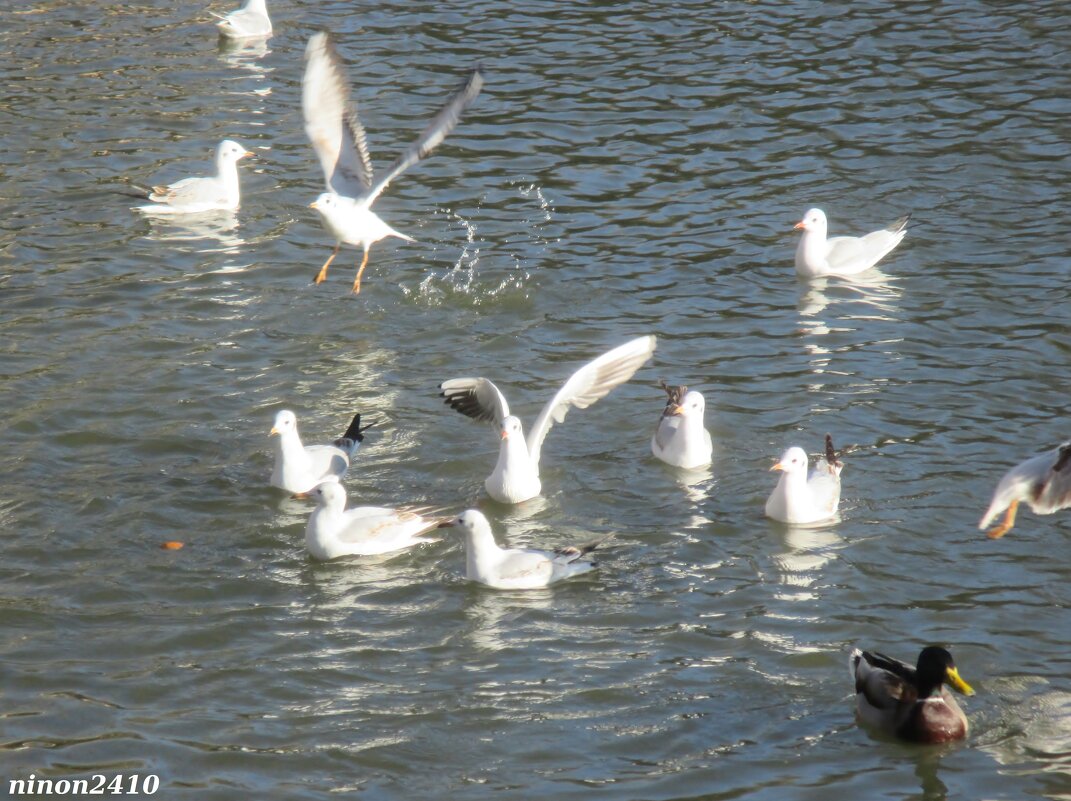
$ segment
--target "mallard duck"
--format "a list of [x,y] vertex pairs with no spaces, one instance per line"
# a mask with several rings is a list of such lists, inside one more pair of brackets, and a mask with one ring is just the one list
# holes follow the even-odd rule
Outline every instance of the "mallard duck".
[[1009,470],[1002,478],[995,490],[990,505],[979,524],[980,530],[985,530],[998,515],[1006,509],[1004,520],[987,533],[988,538],[999,538],[1012,528],[1019,503],[1026,503],[1035,514],[1050,514],[1071,505],[1071,439],[1050,451],[1026,460]]
[[915,667],[875,652],[865,652],[855,648],[850,655],[850,670],[855,682],[858,719],[868,726],[908,741],[920,743],[940,743],[964,738],[969,730],[967,718],[945,684],[966,695],[974,695],[974,690],[959,675],[950,653],[945,648],[930,646],[921,650]]

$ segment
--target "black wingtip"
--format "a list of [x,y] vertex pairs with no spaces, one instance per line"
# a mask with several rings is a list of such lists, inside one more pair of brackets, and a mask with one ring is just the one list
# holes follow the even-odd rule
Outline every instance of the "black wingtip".
[[905,229],[912,215],[909,213],[896,219],[893,223],[888,226],[888,230],[894,233],[898,233]]
[[1059,447],[1057,459],[1052,468],[1053,472],[1058,473],[1063,471],[1071,461],[1071,442]]
[[350,425],[341,439],[347,439],[357,443],[363,442],[364,436],[364,432],[368,430],[376,424],[376,421],[369,423],[362,428],[360,424],[361,420],[361,414],[357,413],[352,420]]
[[837,459],[831,435],[828,432],[825,436],[825,456],[827,463],[833,466],[837,464]]

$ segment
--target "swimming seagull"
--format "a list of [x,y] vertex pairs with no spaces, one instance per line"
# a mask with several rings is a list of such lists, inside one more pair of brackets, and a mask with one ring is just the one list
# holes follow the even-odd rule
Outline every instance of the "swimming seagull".
[[439,541],[440,540],[422,536],[446,523],[449,518],[423,516],[426,509],[399,509],[365,506],[345,510],[346,493],[343,487],[333,480],[318,485],[311,494],[319,503],[308,519],[306,529],[306,549],[315,560],[327,560],[349,555],[379,555]]
[[486,378],[462,378],[445,381],[439,386],[446,405],[475,420],[493,422],[498,428],[501,439],[499,455],[495,468],[485,481],[485,488],[493,499],[502,503],[517,504],[540,494],[539,462],[542,443],[554,422],[563,422],[570,407],[585,409],[629,379],[654,353],[657,337],[650,335],[635,339],[604,354],[577,370],[543,408],[525,441],[521,421],[510,413],[507,401],[496,385]]
[[244,6],[225,15],[220,15],[213,12],[208,12],[218,18],[217,25],[220,35],[228,38],[237,39],[260,37],[270,37],[272,33],[272,26],[267,12],[265,0],[247,0]]
[[1049,451],[1024,461],[1008,471],[998,483],[989,507],[979,523],[979,529],[985,530],[997,515],[1006,509],[1005,520],[988,532],[987,536],[994,539],[1002,536],[1013,527],[1018,506],[1021,502],[1026,503],[1035,514],[1049,514],[1071,506],[1071,439]]
[[270,481],[271,485],[296,494],[306,494],[326,480],[340,480],[345,474],[352,459],[364,438],[364,433],[372,424],[360,427],[361,414],[356,414],[344,435],[330,444],[304,446],[298,433],[295,413],[288,410],[282,410],[277,413],[270,435],[278,435],[275,450],[275,462]]
[[805,277],[816,277],[830,275],[844,276],[857,274],[872,267],[899,244],[906,234],[906,227],[911,214],[900,217],[886,228],[860,237],[843,236],[827,239],[827,219],[823,211],[815,207],[806,212],[803,219],[793,227],[803,230],[795,255],[795,267],[798,274]]
[[583,558],[606,539],[575,546],[568,546],[549,551],[530,549],[501,548],[496,542],[489,521],[481,512],[470,508],[445,526],[458,526],[465,535],[466,578],[499,589],[533,589],[545,587],[562,580],[591,571],[597,567],[595,561]]
[[705,402],[703,395],[697,391],[688,391],[687,386],[668,386],[664,380],[659,383],[667,395],[667,402],[651,442],[652,454],[667,464],[687,469],[693,469],[710,464],[712,455],[712,439],[704,424]]
[[155,204],[137,207],[140,211],[157,214],[201,213],[208,211],[232,211],[239,208],[240,196],[237,162],[241,159],[254,154],[232,140],[224,140],[218,145],[215,156],[217,175],[209,177],[191,177],[166,186],[158,186],[146,191],[146,198]]
[[336,247],[315,278],[317,285],[325,280],[328,268],[344,243],[363,247],[363,255],[353,287],[353,293],[359,293],[361,280],[372,244],[388,236],[415,241],[391,228],[371,210],[373,203],[395,178],[432,152],[457,125],[463,112],[475,99],[484,84],[479,66],[472,70],[463,86],[453,95],[420,135],[399,157],[377,182],[374,177],[364,129],[358,117],[356,103],[352,102],[342,61],[327,34],[319,33],[311,37],[306,50],[306,68],[302,86],[302,105],[306,131],[323,169],[328,191],[320,195],[310,206],[320,213],[324,227],[335,237]]
[[807,524],[819,522],[833,517],[838,510],[840,494],[840,476],[843,466],[837,459],[831,436],[827,434],[825,440],[825,460],[817,463],[808,477],[808,456],[802,448],[792,446],[783,453],[779,462],[769,469],[783,472],[778,483],[766,502],[765,511],[766,516],[790,524]]

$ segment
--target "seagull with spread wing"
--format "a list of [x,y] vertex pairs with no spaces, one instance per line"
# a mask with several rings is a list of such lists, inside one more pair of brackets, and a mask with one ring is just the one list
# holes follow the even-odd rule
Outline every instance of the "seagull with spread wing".
[[306,68],[302,85],[302,104],[305,127],[324,172],[327,189],[310,205],[320,213],[324,227],[335,237],[336,247],[315,278],[317,284],[325,280],[328,268],[344,243],[362,247],[363,255],[352,290],[358,294],[372,244],[388,236],[415,241],[389,226],[371,210],[373,203],[395,178],[432,152],[457,125],[463,112],[475,99],[483,86],[483,76],[479,67],[473,69],[466,80],[417,138],[377,181],[374,177],[364,129],[358,117],[356,103],[352,101],[342,61],[327,34],[319,33],[310,38],[306,51]]
[[656,336],[650,335],[637,338],[608,352],[586,364],[573,374],[553,398],[545,405],[525,440],[521,421],[511,414],[505,397],[493,382],[485,378],[464,378],[448,380],[439,385],[446,404],[457,411],[478,421],[494,422],[499,431],[501,442],[497,464],[485,483],[486,490],[493,499],[502,503],[515,504],[531,499],[540,493],[539,463],[542,444],[554,422],[563,422],[570,407],[585,409],[609,393],[616,386],[627,381],[652,355],[656,346]]

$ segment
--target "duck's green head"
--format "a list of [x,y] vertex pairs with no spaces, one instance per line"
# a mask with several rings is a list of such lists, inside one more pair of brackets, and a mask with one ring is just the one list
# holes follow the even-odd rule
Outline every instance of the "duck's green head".
[[916,679],[921,695],[926,695],[939,690],[941,684],[947,684],[960,693],[970,696],[975,692],[971,686],[960,677],[951,655],[946,649],[936,646],[931,646],[922,650],[919,656],[916,669],[917,673]]

